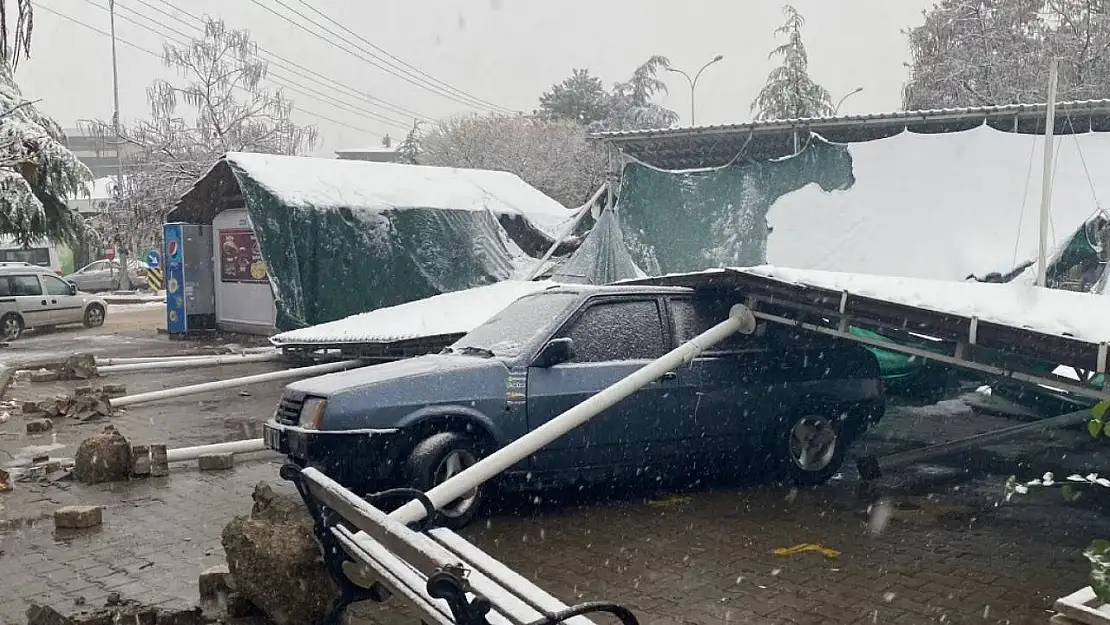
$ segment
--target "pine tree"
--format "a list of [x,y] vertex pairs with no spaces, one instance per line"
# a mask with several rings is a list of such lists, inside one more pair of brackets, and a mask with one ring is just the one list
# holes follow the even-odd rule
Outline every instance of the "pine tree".
[[829,92],[811,79],[808,73],[808,56],[801,37],[801,31],[805,23],[803,18],[794,7],[787,5],[782,8],[787,21],[774,31],[776,35],[786,35],[787,42],[777,47],[770,53],[769,58],[782,58],[782,64],[771,71],[766,83],[752,104],[750,110],[755,113],[756,119],[795,119],[828,116],[834,113]]
[[574,69],[571,76],[554,85],[540,96],[540,111],[546,116],[552,119],[573,121],[583,125],[588,125],[608,118],[611,107],[611,96],[606,90],[600,78],[590,74],[588,69]]
[[414,120],[413,126],[408,133],[405,138],[398,147],[399,162],[409,164],[417,164],[421,153],[420,136],[420,128],[421,124],[420,120]]

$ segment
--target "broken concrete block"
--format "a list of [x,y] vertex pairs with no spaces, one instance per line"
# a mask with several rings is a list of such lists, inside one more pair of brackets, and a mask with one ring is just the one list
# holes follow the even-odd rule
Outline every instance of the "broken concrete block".
[[221,454],[203,454],[198,457],[198,468],[202,471],[214,471],[227,470],[232,468],[234,464],[234,454],[230,453],[223,453]]
[[22,410],[24,414],[36,414],[43,413],[41,409],[38,402],[30,401],[24,401],[22,404]]
[[151,473],[151,458],[149,445],[132,445],[131,451],[132,461],[131,475],[135,477],[149,477]]
[[32,382],[39,383],[54,382],[60,380],[60,375],[57,371],[41,370],[39,371],[31,372],[30,379]]
[[165,444],[160,444],[156,445],[150,445],[151,468],[150,477],[164,477],[168,475],[169,471],[167,449]]
[[27,625],[74,625],[73,621],[50,607],[36,604],[32,604],[26,611]]
[[110,397],[126,396],[126,386],[122,384],[104,384],[101,388],[102,393]]
[[0,469],[0,493],[9,492],[13,490],[10,475],[6,470]]
[[103,520],[103,506],[66,506],[55,511],[54,516],[55,529],[84,529],[101,525]]
[[127,480],[131,476],[132,463],[130,442],[114,426],[108,425],[101,433],[83,441],[79,446],[74,456],[75,464],[73,476],[78,481],[89,484]]
[[79,386],[74,389],[74,396],[91,395],[94,391],[93,386],[89,385],[82,385],[84,386]]
[[204,612],[211,615],[217,615],[226,612],[228,600],[232,590],[231,585],[230,573],[227,565],[221,565],[212,567],[202,572],[198,578],[199,596],[199,605]]
[[25,424],[27,434],[33,434],[44,433],[53,429],[53,423],[48,419],[34,419],[32,420],[28,420]]
[[92,354],[86,353],[77,353],[66,359],[61,368],[60,377],[66,380],[85,380],[98,375],[95,358]]

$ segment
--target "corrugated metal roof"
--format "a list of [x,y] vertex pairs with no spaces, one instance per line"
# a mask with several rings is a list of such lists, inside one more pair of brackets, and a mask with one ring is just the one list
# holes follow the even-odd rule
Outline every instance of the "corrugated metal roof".
[[[661,129],[594,133],[589,138],[602,141],[643,162],[667,169],[684,169],[724,165],[737,157],[758,160],[785,156],[794,152],[796,135],[803,139],[810,133],[815,133],[830,141],[844,143],[875,140],[904,132],[937,133],[962,131],[986,124],[999,130],[1029,134],[1043,134],[1047,104],[1013,104],[1009,105],[891,112],[833,117],[751,121],[745,123]],[[1060,134],[1110,131],[1110,99],[1057,103],[1056,132]]]

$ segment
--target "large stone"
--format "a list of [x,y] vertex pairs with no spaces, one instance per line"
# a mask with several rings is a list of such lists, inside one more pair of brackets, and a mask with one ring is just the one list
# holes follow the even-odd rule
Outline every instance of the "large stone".
[[25,421],[25,429],[28,434],[37,434],[51,431],[53,427],[53,423],[48,419],[34,419]]
[[252,496],[254,503],[250,517],[238,516],[223,529],[222,541],[227,557],[228,565],[237,592],[263,611],[276,625],[289,625],[318,622],[326,613],[330,603],[338,592],[323,563],[318,545],[312,531],[312,522],[299,499],[278,493],[264,483],[258,483]]
[[109,425],[101,433],[83,441],[76,451],[73,477],[78,481],[89,484],[127,480],[130,476],[132,465],[130,442],[113,426]]
[[132,467],[131,472],[133,477],[150,477],[151,473],[151,460],[150,449],[148,445],[132,445]]
[[222,453],[220,454],[203,454],[198,457],[198,469],[201,471],[219,471],[232,469],[234,465],[234,453]]
[[200,607],[206,616],[216,616],[227,612],[228,601],[233,590],[232,588],[230,571],[226,565],[222,565],[209,568],[202,572],[198,579],[198,586],[200,602]]
[[97,367],[94,355],[89,353],[77,353],[66,359],[61,368],[60,375],[61,379],[68,380],[83,380],[98,376]]
[[101,525],[103,520],[103,506],[66,506],[56,510],[54,514],[55,529],[85,529]]
[[149,446],[150,452],[151,477],[164,477],[169,474],[169,470],[167,448],[166,444],[153,444]]

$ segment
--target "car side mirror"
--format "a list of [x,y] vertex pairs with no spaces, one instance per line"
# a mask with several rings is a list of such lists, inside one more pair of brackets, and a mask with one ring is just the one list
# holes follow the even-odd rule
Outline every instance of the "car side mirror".
[[72,296],[77,294],[78,290],[77,285],[71,282],[67,282],[67,285],[69,290],[69,294]]
[[567,362],[573,359],[576,355],[574,347],[573,340],[569,338],[558,338],[550,341],[543,347],[533,364],[537,367],[546,368]]

